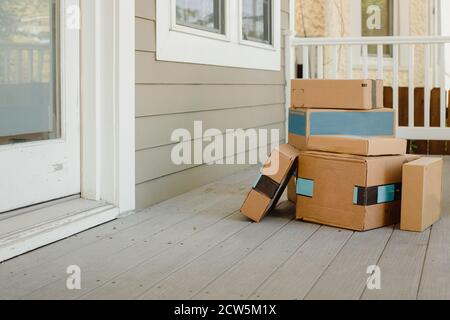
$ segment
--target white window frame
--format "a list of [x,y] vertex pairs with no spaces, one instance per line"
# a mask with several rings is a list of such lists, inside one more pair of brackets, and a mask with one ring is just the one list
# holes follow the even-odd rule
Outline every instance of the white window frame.
[[242,36],[242,0],[225,0],[225,35],[219,34],[176,24],[176,0],[157,0],[157,53],[157,60],[210,65],[277,71],[281,71],[281,13],[280,0],[273,0],[272,25],[272,45],[245,40]]
[[[404,14],[405,12],[409,13],[410,9],[410,0],[393,0],[393,32],[394,36],[406,36],[410,35],[410,18],[409,14]],[[362,27],[361,23],[362,19],[362,13],[361,0],[351,1],[351,36],[358,37],[362,37]],[[400,54],[399,61],[401,69],[408,69],[408,48],[404,47],[400,47],[399,54]],[[354,46],[353,51],[353,55],[355,58],[355,68],[362,68],[362,61],[361,46]],[[369,56],[368,59],[368,63],[369,69],[378,69],[377,57]],[[384,57],[384,68],[390,70],[393,66],[393,57]]]

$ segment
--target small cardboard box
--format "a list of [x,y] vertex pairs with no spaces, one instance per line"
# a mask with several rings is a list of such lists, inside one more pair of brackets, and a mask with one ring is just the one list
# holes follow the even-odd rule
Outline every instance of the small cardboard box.
[[261,173],[244,203],[240,212],[255,222],[260,222],[270,211],[274,209],[285,190],[287,185],[297,170],[298,157],[301,152],[289,145],[282,145],[273,151],[267,162],[262,168]]
[[297,183],[297,219],[358,231],[364,231],[378,228],[400,222],[400,202],[403,165],[419,158],[415,156],[407,155],[375,157],[367,157],[316,152],[303,152],[300,156]]
[[442,197],[442,180],[443,160],[438,158],[422,158],[418,160],[404,165],[403,172],[403,187],[401,219],[401,229],[407,231],[422,232],[431,226],[440,219],[442,211],[441,203]]
[[292,97],[291,102],[293,108],[330,109],[344,109],[367,110],[383,108],[384,102],[383,103],[384,89],[382,80],[315,80],[297,79],[292,81]]
[[310,150],[348,154],[367,156],[398,155],[402,155],[407,153],[407,140],[388,137],[368,137],[346,136],[311,136],[309,139],[308,149]]
[[363,136],[367,137],[371,136],[380,137],[395,137],[395,112],[391,109],[379,109],[367,111],[361,110],[349,110],[301,109],[290,109],[289,116],[289,144],[300,150],[304,151],[309,150],[309,138],[312,136]]
[[288,200],[295,204],[297,203],[296,184],[296,177],[297,173],[294,174],[296,175],[292,177],[288,184],[287,189],[287,194]]

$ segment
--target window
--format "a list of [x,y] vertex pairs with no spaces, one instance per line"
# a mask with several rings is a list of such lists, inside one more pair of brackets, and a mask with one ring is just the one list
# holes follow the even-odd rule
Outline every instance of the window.
[[61,136],[59,92],[59,0],[22,0],[20,1],[0,1],[0,98],[0,145],[56,139]]
[[[361,15],[362,19],[361,24],[362,32],[362,36],[394,36],[393,19],[393,0],[362,0],[361,7],[362,10]],[[384,56],[392,57],[392,46],[384,46]],[[377,55],[377,46],[369,46],[368,49],[369,55],[373,56]]]
[[184,26],[217,33],[221,34],[225,34],[225,0],[208,0],[204,1],[200,0],[176,0],[176,16],[177,24]]
[[242,34],[244,40],[253,41],[270,44],[272,43],[272,0],[243,0],[242,17]]
[[281,14],[280,0],[157,0],[157,41],[156,55],[158,60],[246,68],[280,71],[281,67],[281,51],[280,44],[281,28],[280,24]]
[[[349,30],[351,36],[355,37],[368,36],[410,36],[410,30],[409,1],[397,0],[355,0],[351,2],[351,13],[350,11],[351,21]],[[377,46],[368,46],[369,60],[368,58],[369,68],[377,68]],[[408,48],[405,46],[400,46],[399,51],[399,62],[401,68],[407,68],[408,62]],[[392,64],[393,50],[392,46],[384,46],[385,68],[391,68]],[[355,65],[362,65],[362,46],[353,46],[353,56]]]

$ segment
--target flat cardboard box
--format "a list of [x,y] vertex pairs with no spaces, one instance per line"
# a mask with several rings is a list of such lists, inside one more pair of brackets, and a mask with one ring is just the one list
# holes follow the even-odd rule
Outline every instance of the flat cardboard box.
[[311,136],[368,136],[391,138],[395,137],[396,132],[395,121],[395,111],[391,109],[361,110],[347,110],[305,109],[290,109],[289,116],[289,144],[300,150],[305,151],[309,150],[309,141]]
[[438,158],[422,158],[404,165],[403,172],[403,187],[401,219],[401,229],[406,231],[423,232],[440,219],[442,211],[442,182],[443,160]]
[[288,184],[287,191],[288,200],[295,204],[297,203],[296,184],[296,176],[292,177]]
[[383,108],[384,102],[383,103],[384,89],[382,80],[319,80],[297,79],[292,81],[292,97],[291,102],[293,108],[328,109],[342,109],[367,110]]
[[402,169],[404,164],[416,160],[418,156],[407,155],[374,157],[367,157],[317,152],[303,152],[300,156],[297,183],[297,219],[351,230],[364,231],[399,223],[400,219]]
[[348,154],[367,156],[398,155],[402,155],[407,153],[407,140],[388,137],[369,137],[347,136],[311,136],[309,139],[308,149],[310,150]]
[[244,203],[241,209],[241,213],[256,222],[260,222],[270,211],[274,209],[285,190],[287,185],[297,170],[298,157],[301,152],[289,145],[282,145],[273,151],[267,162],[262,168],[261,173]]

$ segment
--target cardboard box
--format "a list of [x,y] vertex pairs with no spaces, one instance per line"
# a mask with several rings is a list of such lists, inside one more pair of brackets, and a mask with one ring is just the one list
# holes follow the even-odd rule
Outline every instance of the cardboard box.
[[333,135],[348,136],[363,136],[368,137],[372,136],[381,137],[395,137],[395,112],[391,109],[379,109],[367,111],[360,110],[344,111],[346,110],[304,109],[290,109],[289,116],[289,144],[300,150],[309,150],[309,138],[312,136],[329,136]]
[[288,200],[295,204],[297,203],[296,184],[296,177],[297,173],[294,174],[296,175],[292,177],[288,184],[287,190]]
[[297,219],[358,231],[362,231],[374,229],[400,222],[400,217],[402,170],[404,164],[416,160],[419,156],[403,155],[397,156],[367,157],[316,152],[303,152],[300,156],[297,183]]
[[383,100],[384,95],[383,80],[307,80],[298,79],[292,81],[292,94],[291,102],[293,108],[330,109],[344,109],[367,110],[383,108],[384,103]]
[[273,151],[266,164],[262,168],[261,173],[244,203],[241,209],[242,214],[256,222],[260,222],[270,211],[274,209],[285,190],[287,185],[297,170],[298,158],[300,151],[288,145],[282,145]]
[[397,155],[402,155],[407,153],[407,141],[403,139],[392,138],[388,137],[368,137],[346,136],[311,136],[309,139],[308,150],[340,153],[357,155],[368,156]]
[[440,219],[442,211],[441,203],[442,197],[442,180],[443,160],[438,158],[422,158],[418,160],[404,165],[403,172],[403,187],[402,200],[401,223],[401,229],[407,231],[423,232]]

